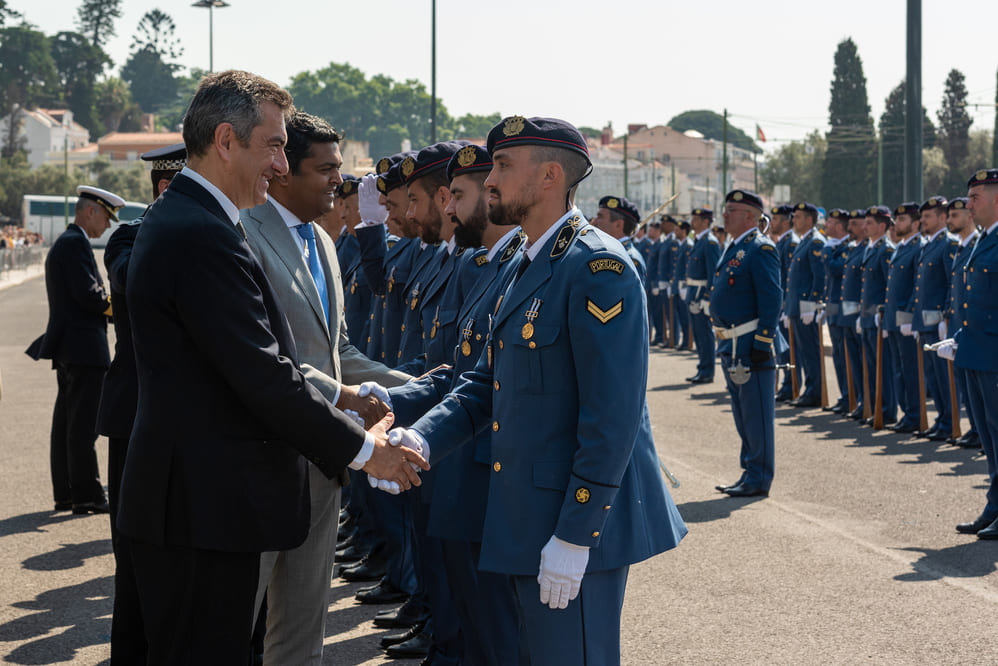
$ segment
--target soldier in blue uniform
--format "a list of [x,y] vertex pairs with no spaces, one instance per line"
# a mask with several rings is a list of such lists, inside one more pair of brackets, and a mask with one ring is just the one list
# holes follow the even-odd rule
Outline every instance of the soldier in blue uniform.
[[666,328],[668,317],[663,304],[663,298],[659,282],[659,272],[658,265],[662,244],[662,223],[658,220],[653,220],[647,224],[646,241],[643,252],[647,271],[646,296],[648,300],[649,321],[651,329],[651,345],[662,345],[666,340]]
[[[875,400],[875,388],[877,365],[877,337],[881,334],[882,312],[886,298],[886,288],[891,258],[896,248],[887,236],[888,229],[893,225],[892,210],[885,206],[877,205],[869,208],[866,212],[865,224],[869,242],[863,253],[863,271],[860,315],[856,331],[861,331],[866,357],[871,400]],[[882,373],[882,410],[884,425],[896,423],[897,402],[894,390],[893,371],[890,355],[885,351],[880,358]],[[867,425],[873,425],[872,416]],[[875,402],[871,407],[876,408]]]
[[[420,438],[434,463],[484,429],[491,429],[491,476],[479,568],[512,576],[529,664],[619,664],[619,624],[628,566],[675,546],[687,531],[658,472],[645,398],[648,333],[643,290],[619,244],[586,223],[572,203],[575,188],[591,167],[585,140],[574,127],[557,119],[506,117],[489,133],[488,146],[496,164],[486,181],[490,218],[495,223],[520,224],[531,242],[511,284],[494,308],[489,342],[474,371],[466,372],[456,390],[402,434],[402,442]],[[609,404],[605,399],[606,386],[613,386],[618,399]]]
[[923,241],[918,229],[920,213],[918,202],[908,202],[896,206],[894,230],[896,240],[896,248],[890,261],[883,326],[888,335],[885,342],[890,353],[894,373],[893,381],[902,417],[890,429],[900,433],[917,432],[920,419],[919,384],[916,341],[912,333],[912,316],[910,310],[915,295],[915,262],[921,250]]
[[[935,195],[921,205],[921,221],[922,233],[926,240],[917,259],[915,282],[915,296],[910,306],[913,330],[918,333],[919,344],[935,344],[945,337],[946,327],[944,316],[953,262],[959,249],[959,239],[946,229],[947,199]],[[945,360],[930,354],[925,360],[925,379],[927,392],[931,394],[937,413],[935,421],[928,431],[916,434],[934,441],[943,441],[950,437],[952,432],[952,408],[950,396],[948,367]]]
[[849,234],[848,253],[843,271],[842,302],[840,321],[845,333],[844,338],[856,404],[856,408],[847,414],[851,418],[858,420],[862,418],[864,401],[868,390],[863,377],[863,345],[861,331],[857,329],[861,304],[863,280],[863,261],[868,243],[865,225],[865,209],[853,209],[849,212],[848,227]]
[[984,230],[969,255],[959,282],[963,297],[958,316],[959,327],[953,335],[940,343],[936,352],[942,358],[950,360],[967,373],[968,403],[969,410],[978,426],[983,450],[988,462],[988,481],[987,500],[983,512],[973,521],[956,525],[957,532],[975,534],[981,539],[998,539],[998,461],[996,457],[998,438],[998,422],[994,407],[998,402],[998,304],[994,296],[994,284],[998,269],[998,168],[977,171],[968,182],[968,207],[975,223]]
[[805,383],[801,395],[789,404],[798,407],[815,407],[821,405],[821,387],[820,383],[822,355],[818,342],[818,326],[815,322],[819,300],[824,292],[824,265],[821,258],[826,239],[816,226],[818,214],[817,207],[810,203],[802,202],[795,206],[792,219],[799,242],[791,256],[783,312],[793,330],[796,348],[796,362],[802,369]]
[[[657,340],[663,347],[668,346],[670,339],[678,346],[680,334],[675,304],[681,302],[672,283],[679,257],[679,241],[676,235],[677,223],[671,215],[664,215],[660,218],[661,234],[660,249],[654,258],[656,266],[649,265],[649,272],[655,271],[654,291],[659,307],[654,309],[657,329],[662,333]],[[669,331],[669,316],[677,330]]]
[[[352,345],[366,354],[371,325],[373,317],[372,306],[373,294],[364,272],[361,268],[361,253],[358,241],[356,253],[350,253],[351,263],[347,265],[340,264],[344,286],[344,316],[347,326],[348,336]],[[343,177],[343,183],[337,187],[337,198],[336,205],[343,207],[345,225],[340,237],[345,234],[356,237],[356,227],[361,221],[358,205],[358,194],[359,179],[346,173]]]
[[636,206],[626,198],[617,196],[605,196],[600,199],[597,215],[592,223],[597,228],[616,239],[622,244],[641,280],[643,287],[647,284],[647,270],[645,262],[638,249],[634,247],[631,236],[640,221],[640,215]]
[[711,295],[710,316],[719,340],[719,355],[732,405],[732,412],[741,442],[740,463],[743,471],[739,481],[729,486],[717,486],[719,490],[733,497],[768,496],[774,473],[775,366],[773,345],[782,297],[779,259],[775,244],[760,231],[757,225],[763,210],[762,200],[755,194],[741,189],[727,193],[724,214],[725,228],[732,241],[714,273]]
[[[979,232],[967,208],[967,197],[957,197],[948,203],[947,226],[949,231],[960,238],[960,247],[953,264],[946,317],[948,331],[956,331],[960,326],[960,314],[964,300],[963,271],[978,238]],[[968,393],[967,374],[963,368],[954,367],[955,380],[957,385],[959,402],[967,411],[970,430],[952,443],[965,448],[981,448],[980,438],[977,425],[968,405],[967,397]],[[954,419],[959,414],[954,407]]]
[[676,330],[674,337],[676,348],[687,351],[691,349],[692,342],[689,323],[690,319],[690,313],[686,301],[686,269],[693,246],[693,241],[690,235],[691,225],[687,220],[682,220],[677,223],[675,233],[677,242],[670,251],[673,255],[672,274],[668,281],[670,289],[673,314]]
[[694,340],[698,357],[697,373],[686,380],[693,384],[710,383],[714,381],[715,363],[715,336],[710,323],[709,308],[709,297],[710,285],[714,271],[721,254],[721,247],[717,239],[709,229],[713,218],[713,210],[705,206],[694,209],[691,214],[692,227],[696,234],[696,240],[687,260],[686,271],[686,298],[692,322]]
[[833,208],[828,213],[825,228],[827,240],[821,254],[825,272],[824,308],[820,315],[821,323],[827,323],[832,352],[833,364],[840,396],[834,405],[830,405],[828,410],[840,414],[848,413],[848,374],[846,370],[846,355],[845,348],[846,326],[843,322],[841,307],[845,264],[849,254],[848,237],[849,212],[840,208]]
[[[786,300],[788,278],[791,259],[799,240],[791,225],[791,217],[793,213],[793,207],[789,205],[782,205],[771,208],[771,217],[770,230],[774,237],[780,261],[781,271],[781,289]],[[786,402],[797,397],[792,394],[793,377],[790,373],[794,373],[799,385],[800,375],[800,370],[799,365],[784,372],[783,381],[776,395],[776,401],[781,402]],[[777,351],[777,359],[780,364],[786,366],[790,363],[789,345],[786,349]],[[789,340],[789,332],[781,312],[779,327],[780,334],[784,340]]]

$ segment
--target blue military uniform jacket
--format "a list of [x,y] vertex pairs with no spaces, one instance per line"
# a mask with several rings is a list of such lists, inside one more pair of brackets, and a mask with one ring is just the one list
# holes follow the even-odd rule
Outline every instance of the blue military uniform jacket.
[[[344,228],[335,242],[335,246],[339,265],[342,267],[350,266],[360,254],[360,247],[358,239]],[[341,273],[344,289],[347,285],[347,278],[345,273]]]
[[687,303],[691,303],[708,298],[709,294],[709,286],[721,254],[721,247],[717,239],[711,231],[707,230],[698,236],[688,257],[686,268],[686,280],[707,280],[707,287],[700,287],[687,285]]
[[863,284],[863,262],[867,241],[854,241],[849,243],[849,253],[844,267],[843,276],[841,321],[843,326],[853,328],[859,315]]
[[956,366],[964,369],[998,373],[998,300],[994,297],[998,289],[998,232],[990,230],[979,238],[964,268],[960,282],[963,298],[958,317],[960,329],[953,335],[958,344],[955,360]]
[[425,360],[425,369],[431,369],[443,363],[452,363],[454,350],[457,345],[459,321],[458,315],[467,295],[471,292],[478,280],[478,276],[487,264],[487,250],[483,248],[468,249],[464,248],[456,248],[453,260],[453,270],[443,289],[435,293],[427,292],[422,312],[423,321]]
[[[782,297],[780,286],[780,262],[775,244],[759,231],[753,230],[728,248],[714,273],[711,292],[710,315],[714,327],[728,328],[759,319],[753,333],[739,336],[733,360],[740,359],[745,367],[751,367],[749,357],[753,348],[773,353],[773,343],[776,335]],[[732,354],[732,339],[718,341],[718,353]]]
[[376,324],[372,326],[371,335],[366,352],[369,357],[392,367],[397,364],[405,297],[404,285],[407,281],[419,248],[419,240],[409,238],[397,239],[387,234],[384,225],[357,229],[357,236],[361,249],[361,267],[373,292],[377,295],[373,306]]
[[910,323],[909,307],[912,303],[912,298],[914,293],[915,261],[921,251],[923,240],[920,234],[915,234],[907,243],[897,245],[891,258],[886,293],[885,315],[883,323],[884,330],[893,331],[898,331],[902,323]]
[[860,319],[862,328],[867,329],[876,328],[875,316],[879,308],[884,305],[886,297],[886,288],[891,258],[895,250],[894,244],[888,240],[886,233],[872,245],[868,244],[862,252],[862,264],[863,272]]
[[344,288],[344,318],[346,322],[349,341],[362,352],[366,352],[373,317],[372,310],[373,293],[361,265],[361,253],[358,241],[358,251],[352,255],[352,262],[348,265],[341,265]]
[[670,251],[674,257],[674,262],[672,268],[672,272],[670,276],[660,273],[660,280],[670,282],[674,294],[678,295],[681,288],[685,288],[686,275],[686,271],[689,260],[694,244],[691,238],[688,236],[682,241],[677,240],[676,244]]
[[953,263],[951,275],[950,289],[947,300],[948,307],[946,314],[948,330],[951,335],[960,328],[962,321],[961,311],[965,298],[966,285],[963,281],[963,271],[970,257],[979,236],[978,232],[974,231],[972,237],[965,245],[961,244]]
[[783,234],[776,243],[781,265],[781,290],[786,293],[787,287],[791,258],[799,242],[799,239],[794,231],[790,230]]
[[845,267],[850,248],[846,239],[839,242],[833,242],[830,238],[822,250],[822,259],[825,269],[825,287],[823,297],[826,307],[826,320],[829,326],[844,326],[841,307]]
[[[680,258],[680,243],[673,233],[664,237],[660,244],[660,248],[657,259],[657,281],[664,283],[668,283],[672,281],[673,275]],[[685,271],[682,278],[685,279]]]
[[643,257],[639,249],[635,247],[633,242],[630,238],[626,238],[620,241],[630,257],[635,269],[640,277],[643,289],[647,284],[647,266]]
[[414,260],[408,281],[405,286],[405,301],[402,313],[401,334],[397,355],[398,363],[402,364],[417,358],[423,353],[422,300],[425,292],[448,259],[446,243],[437,245],[428,245],[420,250]]
[[687,531],[660,475],[645,398],[647,374],[648,330],[644,293],[630,261],[618,243],[588,225],[575,208],[556,222],[556,228],[520,277],[503,293],[495,309],[490,343],[474,371],[466,372],[456,390],[412,426],[429,441],[432,464],[485,429],[491,429],[492,469],[480,564],[483,570],[536,577],[541,549],[553,534],[568,542],[590,547],[587,571],[622,568],[675,546]]
[[783,312],[789,317],[799,317],[801,313],[800,306],[801,301],[817,302],[824,293],[824,264],[822,260],[822,252],[826,241],[824,236],[815,226],[810,232],[800,239],[790,258],[785,300],[783,304]]
[[909,308],[913,315],[913,330],[921,332],[934,332],[942,319],[947,305],[947,296],[953,263],[959,248],[959,238],[943,229],[922,247],[915,276],[915,296]]
[[658,288],[660,279],[659,264],[660,253],[663,246],[662,241],[654,242],[649,241],[646,245],[645,260],[647,270],[646,279],[646,292],[650,292],[651,288]]

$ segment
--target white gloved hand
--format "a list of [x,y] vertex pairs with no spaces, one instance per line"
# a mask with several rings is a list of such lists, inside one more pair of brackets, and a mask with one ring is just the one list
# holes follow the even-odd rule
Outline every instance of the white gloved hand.
[[369,395],[373,395],[387,405],[389,410],[393,410],[392,402],[387,389],[376,382],[372,381],[368,381],[362,383],[359,387],[357,393],[358,397],[363,398]]
[[919,340],[920,336],[919,332],[917,331],[913,331],[912,336],[913,334],[913,337],[916,342]]
[[785,314],[784,314],[780,316],[780,321],[784,327],[789,329],[790,324],[789,319],[789,317]]
[[687,299],[687,293],[685,289],[686,288],[680,287],[678,295],[681,300],[685,302]]
[[[419,453],[428,463],[430,459],[430,448],[424,437],[417,431],[401,427],[397,427],[388,432],[388,441],[391,446],[403,446]],[[415,465],[410,463],[417,472],[422,471]]]
[[824,324],[827,318],[825,310],[821,310],[816,314],[815,320],[819,326]]
[[938,325],[937,329],[938,335],[941,340],[947,339],[948,328],[945,320],[941,320]]
[[379,489],[390,494],[396,495],[400,494],[401,490],[400,486],[395,481],[387,481],[382,479],[378,479],[368,474],[368,480],[369,484],[372,488]]
[[376,181],[378,177],[374,174],[368,174],[362,178],[358,190],[358,207],[362,222],[366,223],[383,224],[387,221],[388,212],[386,208],[379,203],[380,192],[378,190]]
[[939,357],[949,361],[955,361],[955,354],[958,346],[955,340],[950,338],[941,341],[936,348],[936,352]]
[[658,287],[660,290],[664,290],[668,287],[668,283],[664,281],[659,281],[658,283]]
[[881,330],[881,335],[883,339],[887,339],[888,337],[889,332],[885,329]]
[[855,324],[855,328],[857,335],[861,335],[862,333],[862,327],[861,322],[859,318],[858,317]]
[[902,335],[911,337],[913,333],[911,323],[900,324],[900,331]]
[[660,291],[661,290],[657,287],[653,287],[651,291],[653,296],[655,296],[659,295]]
[[801,313],[800,320],[801,318],[801,323],[805,325],[809,325],[814,322],[815,318],[815,314],[813,310],[812,312]]
[[542,550],[538,578],[540,589],[540,602],[546,604],[552,609],[563,609],[578,595],[589,557],[589,547],[575,545],[552,536]]
[[350,409],[346,409],[342,411],[345,415],[349,417],[363,429],[365,429],[365,423],[363,418],[361,418],[358,412],[354,410]]
[[880,312],[876,312],[878,313],[875,313],[874,321],[875,327],[879,328],[881,325],[881,316]]
[[672,288],[671,284],[667,284],[666,289],[666,293],[667,297],[672,297]]

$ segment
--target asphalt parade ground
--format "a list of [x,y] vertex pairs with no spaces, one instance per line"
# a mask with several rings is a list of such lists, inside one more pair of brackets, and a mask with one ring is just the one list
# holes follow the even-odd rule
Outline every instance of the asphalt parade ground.
[[[622,662],[626,664],[958,664],[998,662],[993,626],[998,607],[998,544],[955,533],[955,523],[976,518],[983,506],[987,463],[973,451],[866,428],[817,409],[777,408],[776,476],[769,498],[728,498],[713,487],[737,481],[739,446],[720,369],[714,383],[692,387],[683,380],[696,371],[693,353],[655,350],[650,357],[648,401],[660,457],[682,484],[671,491],[691,532],[677,549],[631,568],[622,622]],[[44,329],[47,313],[44,280],[36,278],[0,290],[0,470],[0,662],[14,664],[107,663],[109,649],[113,565],[107,516],[76,516],[54,512],[48,465],[48,436],[57,382],[47,363],[31,361],[22,351]],[[345,666],[388,663],[376,645],[383,632],[371,623],[378,606],[357,605],[352,596],[363,584],[347,584],[335,579],[331,585],[325,663]],[[106,439],[97,440],[102,476],[106,480]],[[606,386],[606,400],[614,400],[614,387]],[[839,395],[831,378],[829,395]]]

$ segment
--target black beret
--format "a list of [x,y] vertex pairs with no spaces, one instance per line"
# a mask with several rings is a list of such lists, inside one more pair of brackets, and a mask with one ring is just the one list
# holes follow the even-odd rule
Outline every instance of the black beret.
[[493,164],[491,156],[485,146],[471,145],[466,145],[452,155],[447,166],[447,175],[449,180],[453,180],[455,176],[479,172],[487,172],[491,171]]
[[[895,216],[905,214],[909,215],[916,218],[919,217],[920,209],[918,202],[906,202],[896,206],[894,212]],[[946,202],[944,198],[942,202]]]
[[783,205],[775,206],[770,209],[770,213],[773,215],[779,215],[789,217],[793,214],[793,207],[789,205],[785,204]]
[[945,209],[948,204],[948,200],[942,196],[937,195],[930,198],[920,205],[920,212],[937,208]]
[[504,119],[488,133],[487,146],[490,155],[503,148],[524,145],[533,145],[564,148],[578,153],[586,158],[587,162],[591,164],[587,143],[576,127],[565,121],[553,118],[512,116]]
[[850,212],[844,209],[838,208],[832,208],[828,213],[827,217],[830,219],[835,219],[846,220],[851,217]]
[[796,204],[793,211],[803,211],[808,212],[817,217],[818,213],[817,207],[815,205],[808,202],[801,202]]
[[689,231],[691,229],[691,225],[689,221],[687,220],[680,220],[678,223],[679,228]]
[[753,192],[747,190],[735,189],[730,192],[726,195],[725,202],[733,202],[746,204],[758,209],[761,213],[764,207],[761,198]]
[[987,169],[977,171],[969,180],[967,184],[968,189],[977,185],[983,185],[998,184],[998,169]]
[[692,216],[697,216],[702,217],[708,220],[712,220],[714,214],[712,209],[706,205],[702,207],[694,208],[691,213]]
[[377,185],[379,192],[386,194],[403,185],[404,181],[401,172],[401,165],[405,158],[415,155],[414,151],[397,154],[389,158],[385,158],[379,161],[379,168],[385,159],[389,160],[390,164],[386,172],[379,175]]
[[605,196],[600,199],[598,204],[600,208],[606,208],[621,214],[631,219],[636,223],[640,223],[640,216],[636,205],[624,197],[614,196]]
[[873,217],[878,219],[878,221],[886,222],[888,225],[892,225],[894,221],[892,216],[891,209],[883,205],[875,205],[867,209],[865,213],[866,217]]
[[416,180],[439,170],[446,169],[451,157],[463,147],[471,144],[466,141],[444,141],[423,148],[414,156],[409,156],[402,160],[400,167],[402,178],[407,185]]
[[336,188],[336,195],[341,199],[358,193],[358,188],[361,180],[355,176],[346,173],[343,177],[343,182]]
[[660,217],[660,222],[664,223],[668,223],[677,224],[677,220],[670,214],[665,214]]
[[646,225],[649,227],[661,228],[662,221],[656,220],[652,220]]
[[968,202],[968,197],[958,197],[949,201],[947,207],[948,211],[966,209]]
[[849,213],[849,219],[860,219],[865,218],[867,213],[867,209],[863,208],[856,209],[852,209]]

